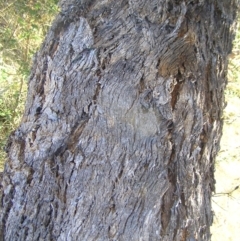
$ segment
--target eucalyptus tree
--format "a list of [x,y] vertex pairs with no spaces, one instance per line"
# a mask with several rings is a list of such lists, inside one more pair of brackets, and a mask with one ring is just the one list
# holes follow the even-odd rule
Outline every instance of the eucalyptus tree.
[[61,1],[62,10],[55,20],[42,46],[35,59],[30,76],[28,95],[24,114],[21,124],[10,137],[7,145],[8,157],[3,177],[2,212],[2,235],[5,240],[116,240],[151,241],[158,240],[171,241],[210,240],[209,228],[212,223],[211,196],[214,191],[214,160],[218,150],[222,127],[222,113],[224,106],[224,89],[226,84],[227,56],[231,51],[233,35],[232,25],[236,14],[237,3],[232,0],[144,0],[100,0],[96,1],[84,0]]

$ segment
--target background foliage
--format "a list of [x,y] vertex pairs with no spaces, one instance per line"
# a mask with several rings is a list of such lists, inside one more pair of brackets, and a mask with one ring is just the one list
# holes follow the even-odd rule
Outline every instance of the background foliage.
[[27,88],[27,80],[30,70],[32,57],[38,49],[44,38],[53,18],[58,12],[57,0],[2,0],[0,3],[0,169],[2,169],[5,157],[4,147],[7,139],[10,133],[19,123],[23,111]]

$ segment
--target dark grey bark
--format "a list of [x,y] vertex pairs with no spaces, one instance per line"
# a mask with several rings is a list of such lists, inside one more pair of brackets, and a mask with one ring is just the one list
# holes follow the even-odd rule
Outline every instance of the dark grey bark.
[[19,128],[10,136],[8,146],[9,157],[4,169],[1,216],[2,236],[5,240],[86,240],[153,241],[158,240],[171,241],[210,240],[209,228],[212,223],[211,196],[214,189],[214,159],[219,148],[222,125],[221,119],[224,102],[223,92],[226,84],[227,56],[231,50],[232,35],[231,26],[235,19],[236,3],[232,0],[172,0],[118,1],[102,0],[94,1],[63,1],[62,10],[51,28],[41,49],[35,59],[29,82],[29,88],[25,113]]

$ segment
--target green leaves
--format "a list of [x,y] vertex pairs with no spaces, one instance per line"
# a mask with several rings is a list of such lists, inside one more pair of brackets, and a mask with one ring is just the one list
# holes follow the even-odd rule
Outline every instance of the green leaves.
[[3,149],[8,135],[19,123],[22,115],[27,89],[27,79],[29,75],[32,57],[37,51],[44,38],[52,20],[58,11],[57,0],[9,0],[9,1],[0,1],[0,170],[5,157]]

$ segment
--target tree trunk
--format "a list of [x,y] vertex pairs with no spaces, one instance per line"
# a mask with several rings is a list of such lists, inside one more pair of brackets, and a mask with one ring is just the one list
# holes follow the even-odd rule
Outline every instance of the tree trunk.
[[25,112],[20,127],[10,136],[7,148],[9,157],[4,169],[1,215],[2,239],[12,241],[42,240],[103,241],[153,241],[157,240],[170,241],[199,241],[210,240],[209,228],[212,223],[211,196],[214,189],[214,160],[218,150],[222,127],[222,113],[224,105],[223,93],[226,84],[227,56],[231,52],[232,32],[230,27],[235,18],[236,2],[232,0],[137,0],[97,0],[62,1],[62,11],[53,24],[40,51],[35,58],[29,82],[29,88]]

